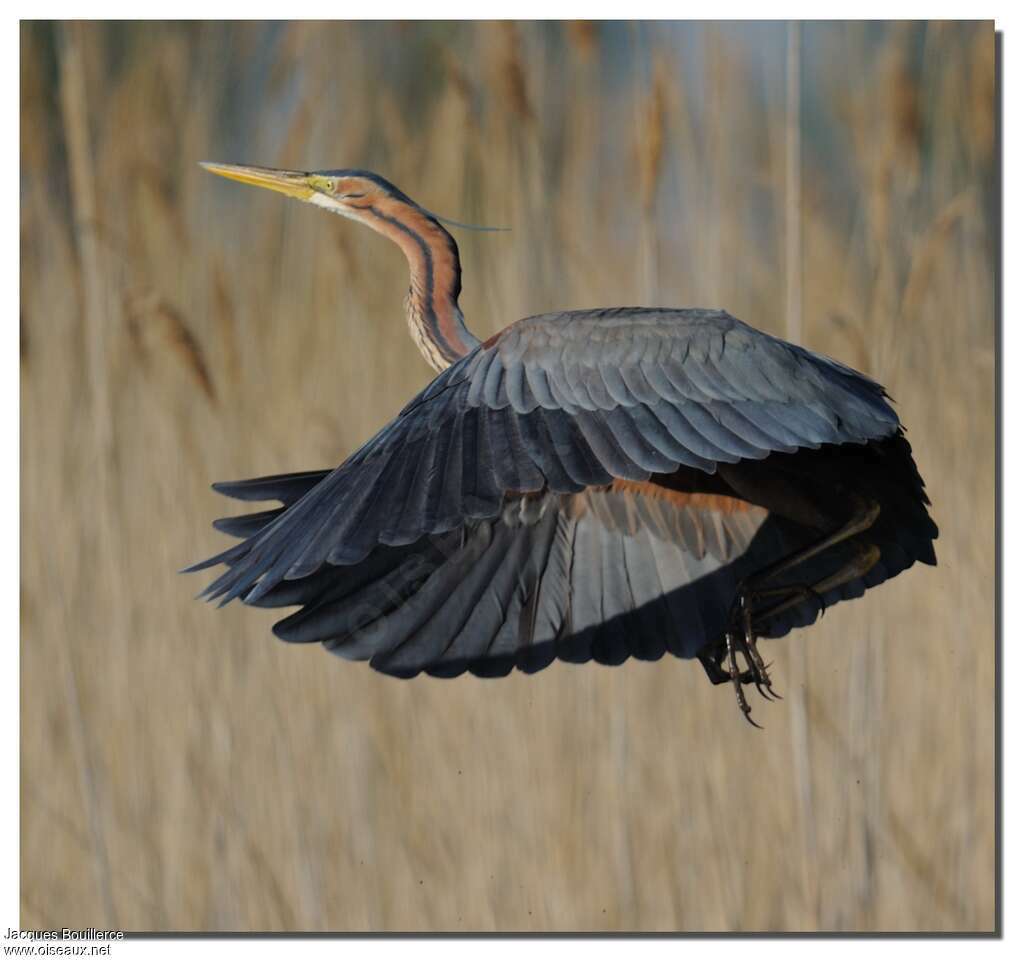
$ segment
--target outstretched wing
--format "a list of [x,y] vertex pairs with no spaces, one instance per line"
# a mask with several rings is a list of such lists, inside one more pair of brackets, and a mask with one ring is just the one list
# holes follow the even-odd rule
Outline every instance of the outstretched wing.
[[540,316],[518,322],[444,371],[389,424],[351,457],[283,510],[246,529],[249,539],[197,567],[226,562],[230,568],[208,588],[208,596],[257,602],[286,581],[302,582],[327,565],[357,565],[380,548],[409,546],[428,536],[498,530],[496,521],[515,494],[571,495],[620,480],[639,482],[686,467],[713,474],[719,465],[828,444],[861,443],[894,435],[900,426],[879,385],[836,362],[758,332],[721,311],[619,309]]
[[[301,606],[274,627],[275,634],[292,643],[320,642],[343,658],[369,660],[375,669],[404,678],[423,672],[447,678],[468,670],[480,676],[501,676],[515,667],[527,672],[540,670],[554,660],[619,664],[629,656],[652,661],[667,653],[689,658],[722,636],[739,581],[804,544],[807,530],[736,497],[671,490],[655,483],[618,482],[576,494],[543,493],[508,497],[498,517],[465,522],[460,528],[397,547],[379,546],[359,565],[343,568],[327,565],[309,576],[280,582],[252,603],[265,607]],[[920,522],[880,531],[881,560],[868,574],[824,595],[825,606],[861,593],[930,554],[928,521],[922,505],[916,503],[910,484],[886,497],[894,512]],[[818,608],[809,602],[774,617],[761,632],[775,638],[814,619]],[[794,576],[814,584],[844,565],[843,552],[833,550],[810,561]],[[257,489],[289,496],[279,477],[227,492],[245,495]],[[825,456],[843,456],[833,447]]]

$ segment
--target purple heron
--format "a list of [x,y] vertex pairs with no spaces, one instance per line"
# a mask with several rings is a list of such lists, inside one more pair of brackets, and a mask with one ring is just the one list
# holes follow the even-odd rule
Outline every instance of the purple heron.
[[219,493],[246,501],[278,501],[281,507],[214,522],[240,543],[188,570],[227,566],[203,595],[265,607],[300,607],[273,628],[287,642],[320,642],[330,651],[395,676],[504,676],[514,668],[533,673],[555,660],[620,664],[628,658],[697,657],[714,683],[730,682],[746,720],[751,720],[744,685],[775,695],[757,642],[812,623],[830,605],[859,595],[919,562],[934,564],[937,532],[908,441],[882,386],[837,361],[760,332],[720,310],[631,308],[581,310],[527,317],[482,342],[470,332],[458,305],[462,273],[457,244],[439,219],[375,173],[359,170],[301,172],[204,163],[210,172],[297,198],[361,223],[397,243],[409,261],[410,281],[406,309],[411,336],[438,376],[339,468],[214,484]]

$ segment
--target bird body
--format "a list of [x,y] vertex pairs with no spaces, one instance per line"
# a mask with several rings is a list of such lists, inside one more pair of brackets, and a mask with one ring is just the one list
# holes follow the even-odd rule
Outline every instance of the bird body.
[[274,628],[285,641],[320,641],[332,651],[395,675],[495,675],[540,669],[556,659],[617,664],[628,658],[700,657],[713,681],[731,680],[746,715],[743,682],[772,690],[755,642],[812,622],[821,610],[894,576],[917,561],[934,564],[935,524],[903,430],[880,385],[839,362],[762,333],[720,310],[628,308],[573,311],[523,318],[482,343],[467,330],[457,302],[462,283],[457,247],[438,219],[382,179],[361,171],[303,174],[221,166],[213,171],[278,189],[311,190],[316,202],[362,222],[395,241],[408,256],[411,278],[407,312],[411,334],[439,374],[394,419],[336,469],[214,485],[222,493],[245,500],[279,500],[281,508],[215,524],[243,540],[195,568],[227,564],[206,595],[261,606],[301,606]]

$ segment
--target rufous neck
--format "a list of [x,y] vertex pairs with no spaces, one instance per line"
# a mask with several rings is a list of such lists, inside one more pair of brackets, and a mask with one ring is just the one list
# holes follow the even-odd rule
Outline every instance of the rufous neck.
[[458,303],[461,286],[461,270],[458,249],[454,239],[437,221],[416,207],[396,199],[389,198],[365,208],[367,225],[390,239],[402,249],[409,263],[410,283],[406,306],[410,332],[427,362],[436,370],[441,371],[476,347],[480,342],[467,328]]

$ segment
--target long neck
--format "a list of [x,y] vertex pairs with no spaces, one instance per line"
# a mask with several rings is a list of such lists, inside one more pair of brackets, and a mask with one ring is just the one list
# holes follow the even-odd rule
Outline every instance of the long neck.
[[449,233],[437,222],[415,207],[392,197],[366,208],[367,224],[396,243],[405,253],[410,269],[410,286],[406,303],[408,324],[414,340],[428,363],[440,372],[479,344],[479,340],[467,329],[458,302],[461,286],[461,270],[457,245]]

